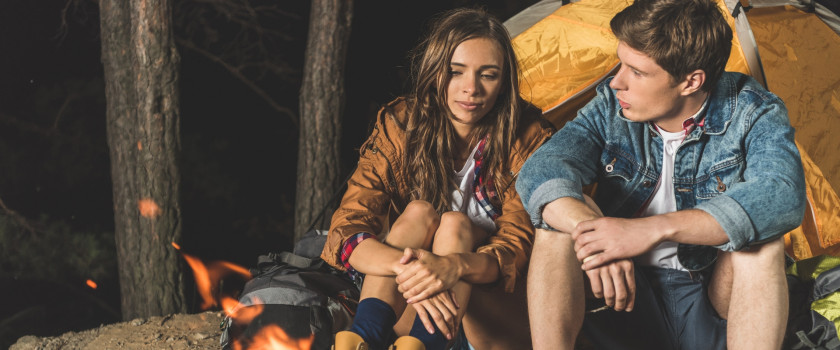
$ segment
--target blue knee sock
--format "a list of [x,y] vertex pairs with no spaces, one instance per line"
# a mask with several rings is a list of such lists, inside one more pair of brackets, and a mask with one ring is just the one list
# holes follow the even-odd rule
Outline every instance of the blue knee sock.
[[434,327],[435,333],[433,334],[428,333],[419,316],[416,316],[409,335],[418,339],[424,344],[426,349],[429,350],[445,349],[448,342],[442,331],[439,330],[435,324]]
[[379,299],[375,298],[365,298],[358,305],[352,326],[349,330],[359,335],[366,341],[371,349],[385,349],[390,342],[393,327],[396,322],[396,316],[394,311],[390,305]]

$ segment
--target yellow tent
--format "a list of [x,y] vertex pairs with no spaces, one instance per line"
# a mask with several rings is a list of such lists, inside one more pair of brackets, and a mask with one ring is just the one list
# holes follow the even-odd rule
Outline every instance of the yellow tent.
[[[725,69],[752,75],[785,101],[791,122],[797,131],[796,136],[806,173],[808,206],[802,226],[786,235],[787,253],[797,260],[821,254],[840,255],[840,200],[835,189],[840,187],[840,156],[836,152],[840,147],[840,138],[830,136],[840,129],[840,65],[836,62],[840,54],[840,37],[824,21],[838,23],[837,15],[813,2],[804,11],[781,0],[752,0],[752,8],[745,9],[735,0],[718,0],[721,8],[733,15],[727,17],[736,34],[730,59]],[[609,20],[619,11],[630,4],[630,0],[585,0],[564,5],[559,1],[544,0],[513,17],[505,23],[511,33],[522,71],[522,96],[543,110],[546,117],[559,128],[574,117],[576,111],[594,96],[594,86],[612,74],[619,64],[615,52],[617,42],[609,28]]]

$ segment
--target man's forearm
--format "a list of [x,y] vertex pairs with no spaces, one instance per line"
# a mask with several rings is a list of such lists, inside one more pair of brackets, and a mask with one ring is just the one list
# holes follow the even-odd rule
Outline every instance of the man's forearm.
[[716,246],[726,243],[729,239],[726,233],[719,223],[709,214],[704,211],[696,209],[689,209],[658,215],[642,219],[648,219],[651,229],[659,230],[665,240],[686,244]]
[[588,196],[584,196],[586,202],[570,197],[566,197],[560,198],[546,205],[543,210],[542,216],[544,221],[554,229],[561,232],[569,233],[573,231],[577,225],[581,222],[595,219],[603,216],[603,215],[592,200]]

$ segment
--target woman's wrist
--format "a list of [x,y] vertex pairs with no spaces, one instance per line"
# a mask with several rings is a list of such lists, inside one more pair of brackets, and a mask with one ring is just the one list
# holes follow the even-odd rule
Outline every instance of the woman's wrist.
[[442,257],[448,260],[447,261],[448,265],[454,267],[456,273],[459,280],[463,278],[467,274],[469,270],[469,265],[466,258],[465,253],[454,253]]

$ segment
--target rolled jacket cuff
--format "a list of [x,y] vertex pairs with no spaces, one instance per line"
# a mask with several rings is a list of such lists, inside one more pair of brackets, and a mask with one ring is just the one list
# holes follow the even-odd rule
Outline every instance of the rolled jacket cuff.
[[726,196],[719,196],[711,200],[698,204],[695,208],[709,213],[718,223],[722,227],[729,238],[729,242],[714,247],[724,251],[739,251],[755,241],[756,233],[748,214],[739,203],[730,197]]
[[531,195],[527,204],[527,208],[533,225],[537,228],[551,228],[544,221],[542,215],[544,207],[548,204],[560,198],[567,197],[571,197],[583,201],[584,199],[580,186],[575,182],[569,180],[558,178],[548,180],[535,189]]

